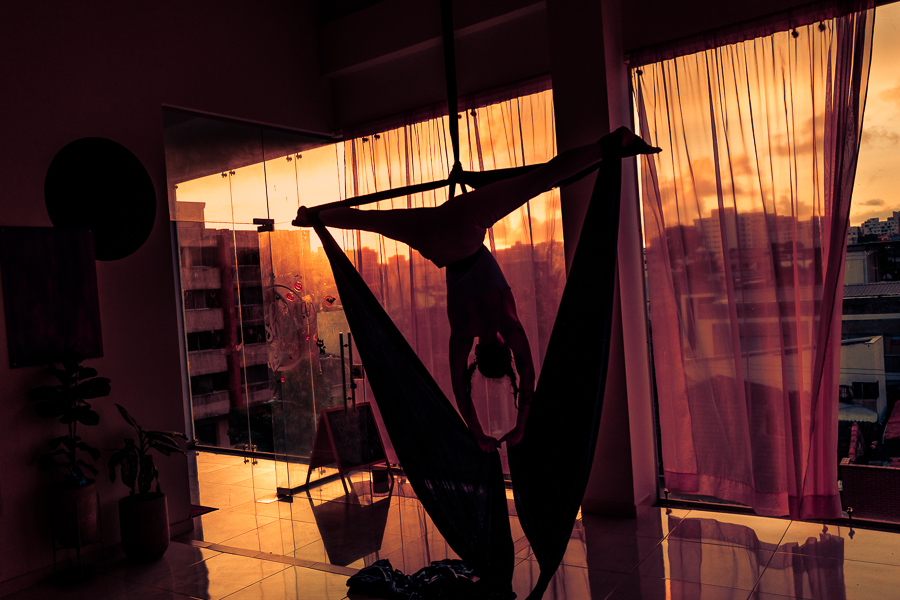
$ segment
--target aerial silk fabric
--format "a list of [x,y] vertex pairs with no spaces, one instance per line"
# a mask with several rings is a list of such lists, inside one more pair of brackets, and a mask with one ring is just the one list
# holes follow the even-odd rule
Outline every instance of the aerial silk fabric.
[[451,547],[482,577],[510,581],[514,564],[505,488],[499,454],[482,452],[462,419],[327,229],[320,225],[315,228],[330,261],[344,310],[371,387],[394,450],[415,493],[434,523]]
[[757,514],[807,519],[840,517],[841,509],[837,481],[837,418],[843,264],[871,53],[873,9],[850,13],[783,32],[641,67],[634,74],[642,137],[664,148],[658,159],[643,161],[642,179],[651,325],[658,394],[665,486],[674,494],[710,496],[752,507]]
[[[371,194],[386,194],[379,202],[358,207],[378,210],[437,206],[447,201],[449,186],[445,184],[454,160],[448,153],[450,121],[444,113],[413,114],[398,122],[349,134],[344,146],[343,192],[350,207]],[[447,351],[450,331],[446,313],[445,273],[408,246],[368,231],[331,231],[397,326],[449,398],[453,398]],[[491,227],[484,242],[500,265],[516,299],[517,312],[531,346],[534,366],[540,370],[566,279],[565,258],[559,189],[554,189],[531,200]],[[549,161],[557,154],[552,93],[546,86],[538,90],[517,88],[468,106],[459,119],[460,161],[466,171],[453,173],[468,186],[478,188],[503,176],[512,176]],[[506,381],[490,380],[477,374],[473,379],[473,402],[485,431],[498,438],[514,427],[517,415]],[[412,194],[410,187],[435,181],[439,186],[431,191]],[[500,449],[501,462],[508,473],[506,448]]]
[[528,417],[523,442],[510,450],[509,461],[518,518],[541,569],[541,573],[530,599],[540,598],[563,558],[584,494],[590,473],[601,415],[609,354],[616,273],[621,177],[621,160],[606,160],[601,163],[588,211],[586,215]]
[[[578,245],[533,400],[523,442],[509,453],[517,513],[542,572],[531,598],[541,597],[565,552],[589,476],[600,416],[608,353],[616,258],[621,161],[602,161],[593,197]],[[391,442],[407,477],[418,498],[447,542],[481,577],[503,582],[512,581],[513,555],[505,487],[498,453],[480,451],[469,429],[326,228],[315,227],[332,266],[346,316]]]

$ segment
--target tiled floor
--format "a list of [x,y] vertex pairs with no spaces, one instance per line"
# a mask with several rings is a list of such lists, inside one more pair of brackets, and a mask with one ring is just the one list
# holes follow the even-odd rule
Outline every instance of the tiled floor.
[[[9,597],[16,600],[185,600],[190,598],[240,600],[296,598],[340,600],[347,597],[346,579],[360,568],[384,557],[395,567],[409,574],[435,560],[454,556],[406,484],[398,483],[390,494],[375,493],[363,473],[353,477],[354,502],[349,501],[339,481],[324,485],[287,503],[275,501],[275,481],[283,485],[285,473],[269,462],[245,463],[242,458],[203,453],[198,457],[199,503],[219,509],[196,518],[194,532],[173,542],[163,559],[143,567],[112,559],[109,570],[89,584],[65,587],[46,584]],[[563,563],[544,597],[548,600],[569,599],[650,600],[775,600],[794,597],[821,600],[879,600],[900,597],[900,534],[695,510],[647,508],[635,519],[584,516],[576,525]],[[513,585],[520,600],[525,598],[537,579],[538,569],[515,516],[511,518],[517,561]]]

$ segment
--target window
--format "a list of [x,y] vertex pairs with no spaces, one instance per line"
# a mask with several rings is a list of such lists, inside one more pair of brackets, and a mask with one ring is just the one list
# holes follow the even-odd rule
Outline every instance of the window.
[[878,398],[880,394],[879,385],[878,381],[870,382],[860,382],[854,381],[851,386],[852,392],[852,398],[856,400],[873,400]]
[[216,393],[214,392],[228,391],[228,376],[227,371],[190,377],[192,395],[202,395]]
[[[884,479],[885,468],[900,468],[900,445],[894,433],[900,420],[897,403],[900,398],[900,274],[898,270],[900,206],[896,191],[898,181],[895,166],[900,159],[900,127],[894,117],[900,107],[900,79],[896,67],[899,51],[896,33],[900,27],[900,3],[878,6],[874,32],[872,60],[859,160],[850,216],[851,233],[848,240],[843,295],[841,385],[850,385],[852,398],[841,399],[839,443],[849,446],[849,428],[855,425],[864,432],[866,446],[851,456],[849,451],[839,455],[839,475],[843,484],[844,506],[854,506],[854,516],[884,521],[899,521],[900,513],[884,510],[900,493]],[[854,228],[859,232],[856,240],[852,235]]]
[[187,334],[187,347],[189,352],[195,352],[220,349],[225,347],[224,331],[220,330],[215,331],[204,331]]
[[652,340],[658,391],[665,484],[673,493],[747,505],[761,515],[790,515],[794,518],[832,518],[841,514],[836,462],[819,468],[820,460],[833,461],[838,449],[833,433],[841,383],[854,393],[873,394],[871,384],[858,388],[835,369],[837,352],[852,350],[867,366],[881,339],[838,340],[837,328],[840,324],[842,261],[860,135],[860,117],[865,103],[873,19],[870,11],[815,19],[791,29],[641,66],[632,73],[641,132],[665,152],[642,162],[642,192]]
[[221,300],[220,291],[216,289],[211,289],[207,290],[184,290],[184,310],[217,308],[221,308]]
[[[314,233],[289,225],[301,203],[311,206],[379,190],[444,179],[448,173],[448,117],[424,111],[407,126],[391,126],[338,143],[285,132],[274,132],[240,123],[218,121],[174,111],[167,132],[167,167],[175,191],[169,215],[176,222],[183,284],[185,330],[192,389],[194,411],[207,438],[216,431],[218,445],[273,447],[277,453],[302,456],[310,452],[317,414],[324,408],[343,405],[341,339],[347,344],[347,324],[329,265]],[[447,394],[452,397],[448,366],[445,279],[440,270],[406,247],[374,235],[346,231],[337,236],[367,283]],[[515,292],[517,305],[539,367],[565,280],[558,192],[549,192],[494,226],[485,242],[494,252]],[[526,95],[487,105],[480,102],[460,113],[462,161],[468,171],[488,170],[544,162],[556,155],[552,99],[548,83],[540,83]],[[499,437],[513,427],[516,412],[507,385],[476,382],[478,411],[483,423]],[[211,422],[224,423],[236,409],[270,423],[266,443],[223,434],[225,427],[210,427]],[[189,120],[199,130],[217,131],[216,140],[235,140],[234,155],[220,164],[217,158],[229,155],[229,148],[205,146],[202,139],[187,143],[181,134]],[[445,189],[371,207],[430,206],[443,202]],[[275,231],[258,232],[255,218],[272,218]],[[371,400],[363,383],[355,390],[360,400]],[[214,390],[228,396],[211,404],[209,396]],[[345,368],[349,370],[349,349],[345,346]],[[241,389],[224,383],[241,380]]]

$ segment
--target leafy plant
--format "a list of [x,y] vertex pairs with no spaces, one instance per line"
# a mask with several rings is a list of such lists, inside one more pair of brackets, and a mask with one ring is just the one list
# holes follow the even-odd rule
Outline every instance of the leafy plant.
[[126,438],[123,447],[112,454],[109,460],[109,475],[112,482],[116,481],[116,467],[121,471],[121,479],[130,490],[130,495],[140,494],[148,494],[154,479],[156,483],[156,492],[161,492],[159,474],[149,450],[155,450],[167,456],[175,452],[185,454],[176,441],[177,437],[186,440],[185,434],[173,431],[157,431],[147,430],[140,426],[122,405],[115,404],[123,417],[137,432],[137,441],[132,438]]
[[81,364],[83,356],[71,350],[59,365],[49,365],[48,370],[59,381],[58,385],[47,385],[36,388],[29,393],[38,416],[56,419],[67,427],[67,434],[49,441],[51,451],[39,457],[39,464],[44,468],[62,468],[66,470],[65,483],[75,487],[82,487],[92,481],[86,475],[86,471],[95,475],[99,472],[94,465],[80,457],[85,453],[93,460],[98,460],[100,451],[87,443],[78,435],[79,425],[92,426],[99,424],[99,415],[87,401],[110,395],[110,379],[99,376],[96,370]]

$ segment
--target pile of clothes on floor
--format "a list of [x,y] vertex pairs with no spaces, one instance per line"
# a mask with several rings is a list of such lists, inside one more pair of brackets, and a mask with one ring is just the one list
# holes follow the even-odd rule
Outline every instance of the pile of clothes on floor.
[[475,576],[473,570],[460,560],[448,559],[434,562],[409,576],[393,568],[389,560],[383,559],[361,570],[348,579],[348,595],[351,599],[380,598],[391,600],[454,600],[463,598],[477,600],[514,600],[516,596],[508,587],[502,590],[481,581]]

